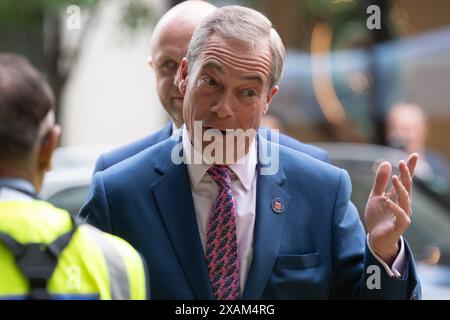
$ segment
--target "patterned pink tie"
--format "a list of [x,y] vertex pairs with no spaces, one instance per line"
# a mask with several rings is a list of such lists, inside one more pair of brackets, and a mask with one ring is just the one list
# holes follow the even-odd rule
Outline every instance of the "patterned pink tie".
[[214,294],[217,300],[234,300],[240,297],[239,254],[238,256],[236,225],[236,210],[231,188],[231,169],[227,166],[214,165],[208,169],[208,173],[219,187],[219,193],[213,205],[208,223],[206,249],[206,257],[210,279]]

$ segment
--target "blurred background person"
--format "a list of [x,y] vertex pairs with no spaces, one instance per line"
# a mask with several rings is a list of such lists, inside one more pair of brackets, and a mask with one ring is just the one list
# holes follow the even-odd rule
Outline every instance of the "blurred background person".
[[447,160],[441,154],[428,150],[426,145],[428,134],[427,118],[424,111],[420,105],[412,103],[396,103],[390,109],[387,116],[386,137],[389,146],[401,149],[408,153],[417,152],[420,154],[422,162],[418,163],[417,172],[421,171],[421,175],[431,181],[434,180],[441,184],[448,186],[449,176],[449,170]]
[[60,127],[54,123],[54,98],[49,86],[42,76],[23,58],[16,55],[0,53],[0,263],[2,272],[0,274],[0,299],[143,299],[147,298],[145,267],[140,255],[125,241],[87,225],[80,225],[71,218],[68,212],[38,199],[37,193],[41,188],[45,172],[51,168],[53,152],[57,145],[60,133]]
[[150,42],[150,56],[148,60],[150,66],[153,70],[156,77],[156,87],[159,99],[163,107],[168,114],[171,120],[164,128],[136,141],[101,155],[97,161],[94,172],[102,171],[111,166],[134,155],[147,148],[170,137],[183,124],[182,111],[183,98],[174,82],[180,62],[186,54],[188,45],[194,31],[203,18],[217,8],[208,2],[197,0],[191,0],[182,3],[174,7],[165,14],[158,22],[154,28]]

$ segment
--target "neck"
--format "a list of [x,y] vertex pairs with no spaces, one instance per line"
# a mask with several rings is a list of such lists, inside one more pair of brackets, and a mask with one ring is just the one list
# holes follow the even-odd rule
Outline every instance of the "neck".
[[37,176],[32,173],[32,171],[24,166],[11,165],[11,164],[0,162],[0,178],[14,178],[26,180],[30,182],[34,187],[37,191],[39,188],[38,179],[35,177]]
[[174,125],[176,128],[177,129],[178,129],[183,125],[182,121],[181,123],[176,121],[177,120],[172,119],[172,121]]
[[224,164],[228,165],[233,164],[242,164],[256,140],[256,132],[253,131],[240,133],[228,133],[225,135],[219,134],[206,137],[207,132],[212,132],[208,131],[205,132],[195,124],[194,130],[193,134],[185,125],[183,134],[190,143],[192,153],[195,150],[206,163],[215,164]]

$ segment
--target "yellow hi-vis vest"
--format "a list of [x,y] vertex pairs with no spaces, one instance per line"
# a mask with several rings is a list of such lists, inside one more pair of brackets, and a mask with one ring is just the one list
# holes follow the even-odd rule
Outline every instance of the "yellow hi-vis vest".
[[[147,299],[147,284],[145,264],[140,255],[125,241],[115,236],[103,232],[86,224],[82,224],[77,227],[68,243],[58,256],[57,264],[47,283],[47,290],[51,299]],[[19,243],[23,245],[41,243],[43,248],[65,233],[70,233],[74,226],[68,212],[57,208],[46,202],[38,200],[28,201],[0,201],[0,232],[9,236]],[[16,258],[4,241],[0,240],[0,299],[29,299],[30,283],[17,264]]]

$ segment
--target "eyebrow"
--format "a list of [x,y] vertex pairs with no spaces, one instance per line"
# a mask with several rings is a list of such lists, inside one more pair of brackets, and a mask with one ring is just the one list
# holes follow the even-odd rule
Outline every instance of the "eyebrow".
[[221,65],[216,62],[212,61],[208,61],[203,67],[203,69],[212,68],[210,69],[215,69],[219,72],[223,74],[225,73]]
[[170,60],[175,62],[178,63],[175,59],[167,55],[161,55],[157,57],[156,56],[155,63],[160,64],[167,61],[171,61]]
[[[203,67],[203,69],[211,68],[217,70],[219,73],[224,74],[225,72],[222,66],[216,62],[214,61],[208,61]],[[256,81],[261,85],[265,84],[261,76],[257,75],[249,75],[241,78],[243,80],[252,81]]]
[[251,76],[246,76],[241,79],[243,79],[251,81],[256,81],[261,85],[263,85],[263,80],[260,76],[256,75],[249,75]]

